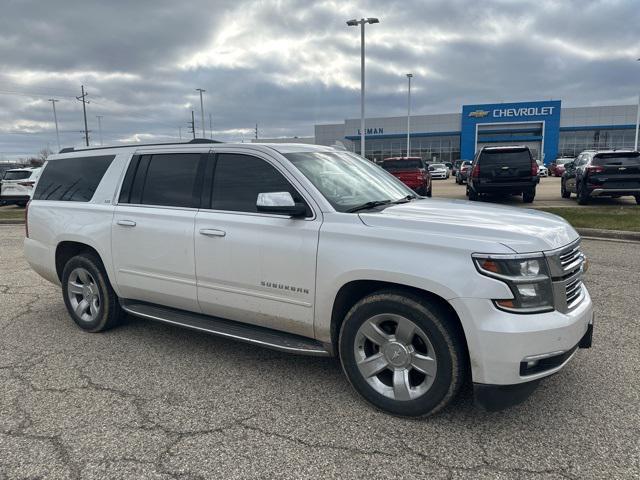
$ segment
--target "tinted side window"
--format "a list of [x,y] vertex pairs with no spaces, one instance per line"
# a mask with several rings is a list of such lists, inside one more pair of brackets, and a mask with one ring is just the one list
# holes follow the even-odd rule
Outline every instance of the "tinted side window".
[[277,192],[289,191],[296,202],[303,202],[302,198],[287,180],[272,166],[264,160],[251,156],[235,154],[219,154],[217,157],[212,191],[211,208],[215,210],[250,212],[257,212],[256,204],[258,193]]
[[33,196],[34,200],[50,200],[86,202],[91,200],[96,189],[106,171],[115,157],[114,155],[67,158],[49,161],[43,171]]
[[[203,175],[199,171],[201,164],[201,155],[197,153],[188,153],[186,154],[164,154],[154,155],[150,158],[140,193],[140,204],[185,207],[199,207],[199,189]],[[132,204],[135,192],[140,175],[136,175],[132,195]],[[138,167],[138,173],[142,173],[143,160]]]

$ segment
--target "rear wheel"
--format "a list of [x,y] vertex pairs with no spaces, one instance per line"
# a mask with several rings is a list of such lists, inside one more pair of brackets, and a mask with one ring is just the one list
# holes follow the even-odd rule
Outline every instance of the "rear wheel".
[[428,197],[432,197],[432,186],[430,185],[427,191],[426,196]]
[[101,261],[94,253],[84,253],[73,257],[66,263],[62,276],[62,287],[65,304],[70,315],[76,324],[81,328],[89,332],[100,332],[116,326],[124,315],[119,303],[118,298],[110,284]]
[[467,185],[467,196],[468,196],[470,201],[477,201],[479,198],[479,194],[472,188]]
[[340,359],[347,378],[356,391],[366,400],[375,406],[392,414],[404,416],[424,416],[432,414],[446,406],[459,390],[464,378],[464,356],[463,341],[454,326],[456,321],[441,307],[417,296],[400,291],[382,291],[368,296],[360,301],[349,311],[342,326],[339,341]]
[[535,195],[535,188],[530,190],[523,192],[523,202],[526,203],[531,203],[534,201]]
[[565,182],[563,181],[561,181],[561,197],[564,198],[570,198],[571,194],[566,188]]
[[582,183],[578,183],[577,186],[577,201],[579,205],[587,205],[589,201],[589,193]]

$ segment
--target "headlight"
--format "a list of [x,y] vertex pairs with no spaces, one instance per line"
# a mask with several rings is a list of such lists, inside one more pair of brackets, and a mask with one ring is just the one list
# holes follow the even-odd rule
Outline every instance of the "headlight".
[[494,299],[495,306],[500,309],[516,313],[536,313],[554,310],[552,285],[545,257],[539,254],[529,255],[494,255],[474,254],[473,259],[476,267],[481,274],[500,280],[508,285],[513,295],[513,299]]

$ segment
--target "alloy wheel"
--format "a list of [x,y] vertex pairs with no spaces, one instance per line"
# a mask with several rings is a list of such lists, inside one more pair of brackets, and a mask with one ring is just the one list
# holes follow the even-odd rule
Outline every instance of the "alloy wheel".
[[67,288],[68,297],[71,307],[78,318],[85,322],[90,322],[95,321],[98,316],[101,302],[100,291],[97,283],[89,271],[81,267],[74,269],[68,277]]
[[356,334],[354,348],[356,362],[359,372],[371,387],[378,393],[394,400],[403,401],[413,400],[423,395],[432,387],[437,371],[437,361],[434,348],[428,336],[417,324],[403,316],[395,314],[378,314],[368,319],[361,325]]

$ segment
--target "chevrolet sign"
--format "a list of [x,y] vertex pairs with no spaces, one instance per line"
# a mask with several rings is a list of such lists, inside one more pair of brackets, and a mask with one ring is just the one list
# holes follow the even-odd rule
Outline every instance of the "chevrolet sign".
[[546,106],[544,107],[528,107],[514,108],[494,109],[492,113],[494,118],[507,117],[539,116],[552,115],[555,107],[551,106]]
[[468,116],[471,117],[478,118],[482,118],[488,115],[490,112],[486,110],[474,110],[476,111],[469,112]]

